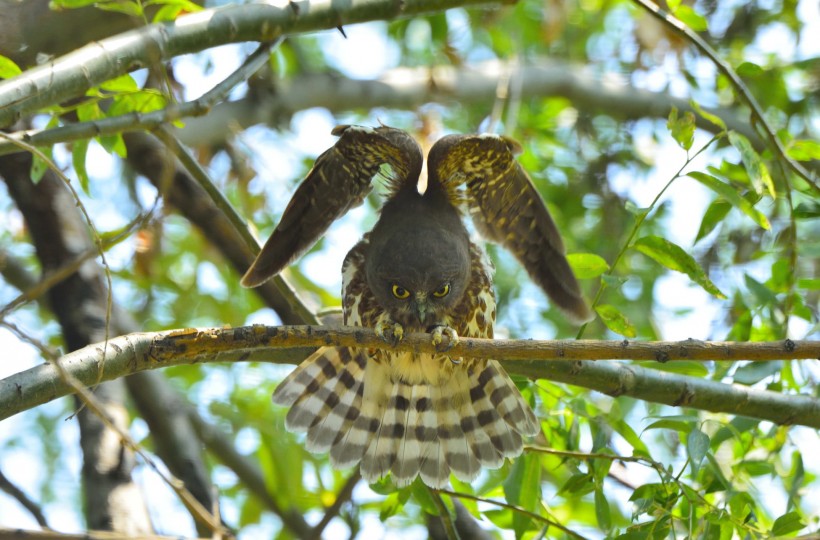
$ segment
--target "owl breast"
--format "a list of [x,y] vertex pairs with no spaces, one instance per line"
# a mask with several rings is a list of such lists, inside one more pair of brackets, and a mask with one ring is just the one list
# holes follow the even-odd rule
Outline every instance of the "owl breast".
[[[492,338],[496,311],[494,294],[491,281],[492,266],[483,249],[470,242],[469,247],[471,276],[467,281],[469,285],[458,303],[453,306],[450,312],[439,317],[438,323],[452,327],[460,337]],[[348,254],[342,268],[343,283],[342,292],[345,325],[375,328],[381,322],[390,322],[390,315],[380,304],[365,280],[365,262],[370,244],[366,235]],[[441,385],[450,378],[454,369],[470,369],[474,363],[482,360],[454,358],[444,354],[420,354],[409,351],[398,351],[386,349],[374,349],[368,352],[368,357],[387,366],[392,380],[397,383]]]

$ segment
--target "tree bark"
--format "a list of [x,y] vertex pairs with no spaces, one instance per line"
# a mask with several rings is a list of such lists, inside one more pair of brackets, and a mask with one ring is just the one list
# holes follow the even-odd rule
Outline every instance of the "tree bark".
[[[152,533],[153,529],[140,490],[133,480],[134,456],[121,443],[117,434],[108,428],[101,419],[84,407],[77,412],[83,455],[83,483],[87,524],[90,529],[109,530],[135,535]],[[10,193],[25,218],[44,273],[55,271],[91,247],[85,224],[79,216],[74,199],[59,179],[49,170],[37,185],[30,180],[31,156],[26,153],[0,158],[0,175],[5,179]],[[77,350],[106,337],[106,290],[93,261],[85,261],[77,272],[53,287],[49,292],[50,304],[61,326],[66,345],[69,350]],[[127,430],[129,419],[124,405],[125,389],[123,380],[102,383],[94,391],[110,418],[123,430]]]

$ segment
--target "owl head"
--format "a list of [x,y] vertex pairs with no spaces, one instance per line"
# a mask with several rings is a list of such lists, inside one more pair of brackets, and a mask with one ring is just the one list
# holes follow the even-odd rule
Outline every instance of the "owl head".
[[464,295],[471,272],[468,234],[457,211],[449,204],[439,206],[428,197],[410,194],[407,201],[400,205],[401,212],[393,213],[389,202],[384,208],[380,219],[370,236],[370,245],[366,260],[366,277],[370,288],[380,305],[394,321],[400,324],[408,331],[427,331],[434,326],[449,323],[446,319]]

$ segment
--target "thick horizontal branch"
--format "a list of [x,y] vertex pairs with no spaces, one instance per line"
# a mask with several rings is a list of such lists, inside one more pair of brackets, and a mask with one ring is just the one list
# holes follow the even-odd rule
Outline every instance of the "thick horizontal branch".
[[[621,359],[669,361],[673,360],[724,361],[820,358],[820,341],[792,341],[748,343],[686,341],[676,342],[493,340],[464,338],[448,353],[455,356],[503,359],[508,371],[536,378],[544,378],[597,390],[610,395],[625,395],[654,402],[754,417],[782,424],[797,424],[820,428],[820,400],[804,395],[788,395],[664,372],[627,364],[588,361]],[[297,363],[318,346],[388,347],[371,329],[350,327],[300,326],[269,327],[257,325],[249,327],[193,329],[131,334],[111,339],[106,347],[96,344],[65,355],[60,360],[62,366],[81,383],[89,385],[150,369],[204,362],[256,361],[282,363]],[[72,388],[63,383],[54,365],[44,364],[0,380],[0,420],[70,393]],[[418,352],[435,352],[428,334],[408,334],[396,348]]]
[[[411,110],[429,102],[492,103],[496,96],[498,81],[509,76],[519,79],[522,98],[558,96],[568,98],[578,110],[601,112],[621,120],[648,118],[666,119],[673,108],[694,112],[688,100],[632,86],[625,80],[612,74],[600,78],[583,66],[551,61],[513,68],[506,63],[493,60],[463,67],[443,66],[419,68],[396,68],[373,80],[358,80],[327,73],[307,74],[276,83],[270,92],[256,92],[252,95],[232,102],[216,104],[216,100],[199,99],[148,113],[136,113],[45,129],[33,129],[9,134],[9,138],[37,146],[45,146],[103,135],[149,129],[178,118],[185,118],[185,126],[179,130],[179,137],[187,146],[218,145],[238,127],[245,128],[262,123],[278,124],[298,111],[321,106],[335,113],[374,107],[386,107]],[[762,149],[765,145],[750,124],[735,109],[705,108],[706,111],[723,119],[728,129],[741,133]],[[719,127],[695,114],[698,127],[714,133]],[[0,141],[0,155],[20,150],[10,141]]]
[[353,0],[342,2],[331,0],[296,0],[287,2],[234,5],[184,15],[173,22],[154,24],[95,42],[46,64],[36,67],[0,84],[0,126],[7,126],[23,115],[83,94],[87,90],[105,81],[137,69],[165,61],[174,57],[229,43],[270,41],[290,33],[301,33],[334,28],[343,25],[376,20],[389,20],[398,17],[479,4],[487,4],[488,0]]
[[[606,114],[620,120],[651,118],[666,119],[672,108],[695,112],[687,99],[635,87],[624,78],[615,74],[597,75],[585,66],[558,61],[546,60],[515,67],[506,62],[491,60],[475,64],[456,67],[447,65],[417,68],[397,67],[372,80],[358,80],[327,73],[307,74],[276,82],[270,92],[257,92],[251,96],[215,106],[206,117],[187,119],[178,137],[189,146],[218,144],[238,126],[244,128],[261,123],[280,124],[296,112],[314,107],[323,107],[335,113],[378,107],[413,110],[426,103],[492,104],[496,98],[499,79],[510,77],[519,79],[522,98],[559,96],[568,99],[576,109]],[[739,110],[725,108],[703,108],[724,120],[728,128],[744,135],[762,149],[765,144]],[[706,131],[715,132],[716,126],[695,114],[697,125]]]

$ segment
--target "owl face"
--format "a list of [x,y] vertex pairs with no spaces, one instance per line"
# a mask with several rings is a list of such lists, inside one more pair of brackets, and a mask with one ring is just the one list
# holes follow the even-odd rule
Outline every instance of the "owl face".
[[421,231],[408,235],[396,235],[383,244],[372,246],[368,258],[367,280],[370,288],[380,305],[390,316],[392,320],[400,324],[408,331],[427,331],[433,326],[449,324],[448,316],[463,297],[470,273],[470,262],[468,245],[458,236],[439,230],[433,231]]

